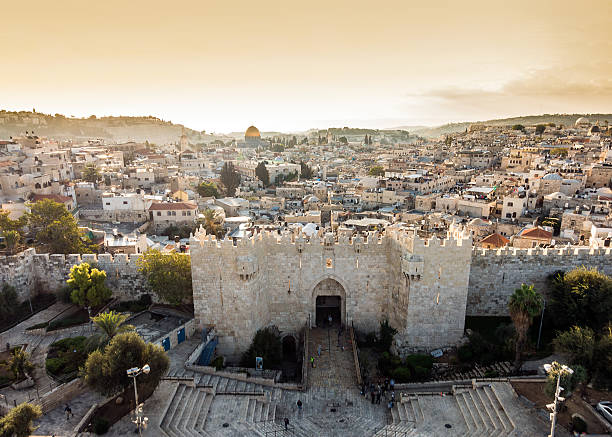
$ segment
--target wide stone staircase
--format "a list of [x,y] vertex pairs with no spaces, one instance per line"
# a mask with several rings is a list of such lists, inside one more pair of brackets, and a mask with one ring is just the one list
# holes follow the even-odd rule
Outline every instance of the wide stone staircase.
[[[536,435],[546,429],[524,419],[524,411],[517,411],[516,401],[508,383],[478,384],[474,387],[453,387],[453,394],[401,394],[400,399],[391,410],[392,422],[377,432],[374,437],[430,437],[454,435],[458,436],[475,437],[530,436]],[[520,420],[527,422],[519,428],[513,419],[517,415],[521,415]],[[512,405],[512,412],[507,406]]]

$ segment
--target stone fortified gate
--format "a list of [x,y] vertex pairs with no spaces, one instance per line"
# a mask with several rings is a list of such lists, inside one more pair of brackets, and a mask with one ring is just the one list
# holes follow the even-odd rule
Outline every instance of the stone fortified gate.
[[220,241],[199,231],[190,241],[195,313],[200,322],[214,325],[220,336],[219,352],[234,359],[248,347],[255,331],[266,326],[275,325],[283,332],[297,333],[305,326],[325,326],[330,315],[333,321],[351,324],[363,331],[377,330],[381,320],[386,319],[398,330],[397,345],[401,353],[413,350],[426,350],[455,344],[463,334],[468,289],[471,252],[471,240],[458,234],[444,240],[423,240],[412,234],[388,230],[384,236],[372,232],[365,238],[358,236],[351,239],[330,234],[307,241],[298,235],[265,233],[233,243],[230,239]]

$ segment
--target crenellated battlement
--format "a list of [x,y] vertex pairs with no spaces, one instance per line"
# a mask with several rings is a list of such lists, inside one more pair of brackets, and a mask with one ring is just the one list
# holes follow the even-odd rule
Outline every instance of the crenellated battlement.
[[591,248],[587,246],[552,248],[536,248],[524,249],[507,247],[496,249],[473,248],[472,255],[474,259],[494,257],[537,257],[556,256],[565,257],[588,256],[603,256],[612,257],[612,248]]

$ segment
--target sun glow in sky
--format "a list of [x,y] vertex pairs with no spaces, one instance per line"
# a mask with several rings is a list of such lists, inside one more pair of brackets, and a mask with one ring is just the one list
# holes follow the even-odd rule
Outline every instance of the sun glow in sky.
[[334,126],[387,127],[406,125],[435,125],[453,121],[481,120],[507,116],[565,112],[612,112],[612,0],[417,1],[250,1],[112,1],[36,1],[3,3],[1,9],[0,38],[4,63],[0,69],[0,109],[25,110],[80,116],[101,115],[152,115],[207,132],[241,131],[253,123],[263,130],[289,131]]

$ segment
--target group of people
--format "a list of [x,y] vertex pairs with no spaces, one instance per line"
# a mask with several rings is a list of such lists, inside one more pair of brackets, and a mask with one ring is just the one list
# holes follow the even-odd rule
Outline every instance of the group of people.
[[381,404],[381,398],[384,398],[387,402],[387,393],[389,393],[390,397],[387,403],[387,408],[392,409],[395,402],[395,380],[386,378],[381,385],[380,381],[375,385],[373,381],[369,385],[365,382],[362,383],[361,391],[361,395],[366,397],[370,395],[372,404]]

